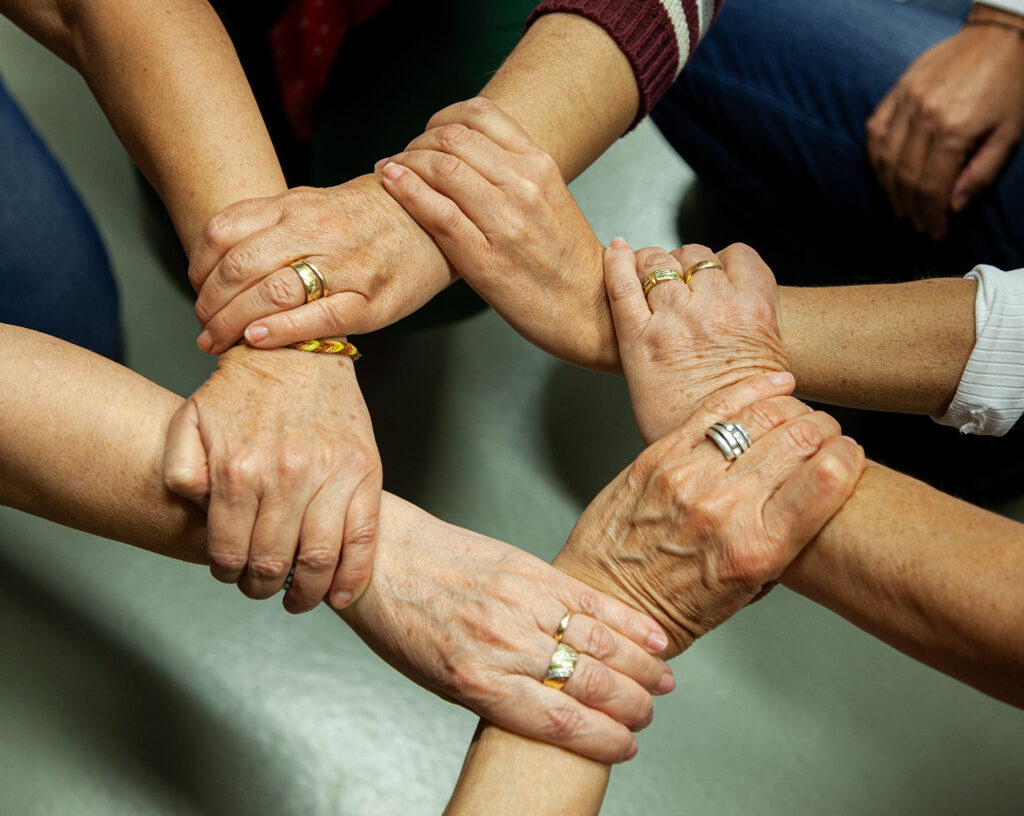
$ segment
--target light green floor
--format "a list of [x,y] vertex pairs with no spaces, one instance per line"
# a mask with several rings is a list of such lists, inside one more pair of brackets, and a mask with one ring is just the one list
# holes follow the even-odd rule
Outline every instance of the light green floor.
[[[0,513],[0,814],[103,816],[154,814],[438,814],[454,782],[476,719],[418,689],[378,660],[328,612],[290,618],[275,602],[251,602],[204,572],[5,510]],[[605,810],[608,814],[1024,814],[1024,715],[923,668],[799,597],[779,590],[703,641],[674,665],[680,689],[657,705],[656,723],[640,737],[639,759],[615,771]],[[622,382],[564,367],[523,342],[491,313],[413,341],[359,365],[374,404],[390,487],[449,521],[480,530],[550,558],[588,498],[635,454],[638,444]],[[78,77],[5,24],[0,26],[0,71],[71,173],[100,223],[121,282],[130,366],[182,394],[202,382],[210,362],[194,348],[195,326],[189,303],[167,280],[145,238],[142,204],[130,166]],[[622,233],[634,243],[678,243],[674,214],[690,175],[652,129],[643,126],[578,182],[575,189],[602,239]]]

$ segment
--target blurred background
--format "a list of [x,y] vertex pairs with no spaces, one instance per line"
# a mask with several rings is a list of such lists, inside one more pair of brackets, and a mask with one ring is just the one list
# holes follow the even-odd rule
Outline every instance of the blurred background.
[[[145,814],[438,814],[454,784],[477,718],[426,693],[382,663],[326,609],[292,618],[274,601],[254,602],[213,580],[204,569],[167,560],[0,508],[0,813],[16,815],[141,816]],[[655,724],[640,736],[640,756],[614,772],[604,811],[609,814],[894,814],[1024,814],[1024,715],[905,658],[830,613],[785,590],[777,590],[673,663],[679,689],[658,703]],[[358,367],[384,457],[386,487],[447,521],[493,535],[548,559],[555,554],[587,501],[640,449],[623,381],[568,367],[528,345],[491,312],[484,312],[456,326],[365,341],[367,354]],[[0,20],[0,74],[63,164],[97,220],[115,267],[122,300],[127,365],[184,396],[207,377],[213,361],[195,348],[197,325],[184,289],[185,257],[164,239],[136,174],[80,77],[8,23]],[[602,241],[623,234],[635,246],[672,246],[716,232],[688,169],[646,122],[575,183],[573,189]],[[999,508],[1024,519],[1020,501]]]

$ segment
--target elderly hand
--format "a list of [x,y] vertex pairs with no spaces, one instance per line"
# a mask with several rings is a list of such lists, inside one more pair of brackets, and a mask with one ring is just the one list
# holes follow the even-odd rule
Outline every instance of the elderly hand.
[[[650,618],[564,574],[539,559],[502,542],[443,523],[401,500],[386,494],[386,524],[395,526],[382,535],[373,581],[361,599],[343,612],[343,617],[382,658],[421,685],[510,730],[611,764],[631,758],[638,748],[629,730],[644,728],[652,718],[652,694],[668,692],[675,685],[667,665],[654,655],[667,645],[665,634]],[[561,691],[541,685],[556,646],[555,633],[566,611],[574,611],[562,640],[581,652],[577,667]]]
[[[605,281],[619,345],[619,355],[627,381],[635,417],[643,439],[648,443],[678,426],[710,394],[755,373],[787,370],[776,314],[776,284],[770,271],[753,249],[736,243],[716,255],[704,247],[692,243],[670,254],[659,248],[645,248],[634,254],[625,242],[617,238],[605,254]],[[706,260],[722,266],[695,270],[688,284],[674,278],[657,284],[644,296],[642,282],[654,271],[670,270],[683,277],[697,264]]]
[[381,468],[370,420],[357,384],[352,359],[292,350],[258,351],[238,346],[221,355],[216,372],[180,408],[169,425],[163,479],[171,491],[205,505],[208,497],[208,552],[213,576],[225,582],[236,582],[249,598],[267,598],[281,589],[295,560],[294,578],[283,603],[291,613],[313,609],[330,590],[329,603],[342,607],[364,590],[373,569],[381,488]]
[[[432,241],[381,187],[378,177],[365,176],[329,189],[297,188],[271,198],[249,200],[233,204],[211,220],[190,255],[189,279],[199,293],[195,309],[203,329],[198,342],[203,351],[220,354],[244,335],[251,346],[268,349],[310,339],[372,332],[412,313],[455,280],[445,259]],[[329,295],[306,304],[306,292],[297,273],[288,264],[303,259],[314,264],[324,278]]]
[[[850,497],[865,465],[863,450],[853,441],[842,436],[835,420],[786,395],[795,383],[787,372],[754,376],[716,393],[679,428],[647,449],[637,460],[604,489],[584,512],[555,563],[594,587],[648,613],[663,626],[671,641],[667,656],[674,656],[769,589],[805,546]],[[754,440],[748,450],[730,463],[704,433],[711,424],[724,420],[740,422]]]
[[541,348],[569,362],[590,368],[618,371],[613,332],[600,276],[602,247],[567,188],[554,161],[536,145],[518,123],[486,99],[475,99],[446,108],[431,119],[428,131],[387,162],[382,173],[384,187],[435,240],[461,276],[518,332]]
[[[961,212],[975,195],[993,182],[1024,131],[1024,46],[1016,32],[991,25],[967,25],[955,36],[932,47],[916,60],[881,102],[867,122],[867,151],[878,181],[885,190],[898,217],[910,219],[915,229],[939,240],[947,232],[949,211]],[[994,9],[985,9],[984,18],[1008,21],[1024,29],[1024,17]]]

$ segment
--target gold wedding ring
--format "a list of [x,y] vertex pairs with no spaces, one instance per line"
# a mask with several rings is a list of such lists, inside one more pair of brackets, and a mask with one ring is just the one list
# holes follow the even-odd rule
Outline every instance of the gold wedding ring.
[[328,292],[324,278],[320,271],[311,263],[302,259],[289,264],[299,277],[306,294],[306,304],[327,295]]
[[643,283],[643,292],[645,296],[657,285],[663,282],[671,280],[684,281],[683,276],[677,270],[665,268],[654,271],[647,275]]
[[556,644],[561,643],[562,638],[569,624],[569,622],[573,614],[571,611],[567,611],[561,620],[556,630],[555,637]]
[[700,271],[708,269],[723,269],[721,263],[716,260],[710,259],[706,259],[695,264],[688,269],[682,278],[683,282],[688,284],[694,274]]
[[559,690],[563,688],[575,670],[580,654],[568,644],[559,642],[553,654],[543,682],[543,685]]

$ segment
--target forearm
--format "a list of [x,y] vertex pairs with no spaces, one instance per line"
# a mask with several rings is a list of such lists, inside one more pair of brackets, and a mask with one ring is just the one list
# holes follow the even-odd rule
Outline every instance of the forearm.
[[519,121],[541,148],[555,159],[567,181],[577,176],[627,130],[637,114],[640,98],[638,86],[628,59],[605,29],[582,17],[571,14],[549,14],[536,21],[481,93]]
[[241,199],[276,194],[284,190],[284,181],[272,145],[232,45],[215,12],[205,0],[138,0],[127,4],[116,0],[71,0],[30,3],[20,0],[0,0],[0,6],[14,21],[81,72],[131,156],[164,200],[184,246],[188,249],[208,219],[229,204]]
[[973,280],[947,278],[892,284],[839,287],[779,287],[781,335],[801,397],[834,404],[881,410],[927,414],[941,414],[951,400],[975,342],[975,295],[978,285]]
[[941,493],[922,483],[878,465],[869,465],[854,495],[783,576],[784,584],[834,611],[903,652],[982,691],[1017,706],[1024,706],[1024,641],[1020,627],[1024,603],[1019,587],[1024,571],[1024,526]]
[[468,752],[458,783],[446,811],[447,816],[471,815],[487,813],[491,816],[512,816],[516,814],[558,813],[567,816],[585,816],[599,812],[610,773],[610,767],[562,749],[522,737],[482,721]]

